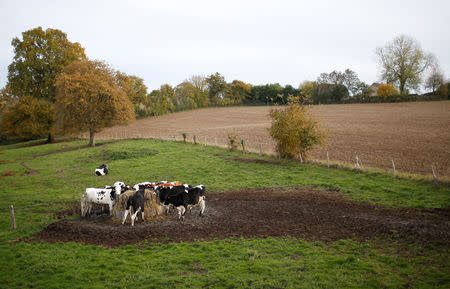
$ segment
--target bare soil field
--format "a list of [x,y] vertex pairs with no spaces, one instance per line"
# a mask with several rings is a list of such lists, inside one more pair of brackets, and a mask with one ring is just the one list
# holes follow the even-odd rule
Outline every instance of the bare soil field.
[[[398,172],[430,175],[432,163],[439,177],[450,177],[450,101],[433,102],[329,105],[311,106],[310,110],[314,116],[320,120],[321,126],[329,132],[327,146],[315,149],[310,158],[317,160],[325,160],[327,150],[331,162],[340,162],[353,164],[358,154],[362,167],[373,167],[391,170],[393,158]],[[107,129],[97,135],[98,139],[145,137],[165,138],[182,140],[182,133],[186,133],[190,142],[195,134],[198,142],[202,143],[206,140],[209,145],[227,146],[227,133],[236,133],[239,139],[245,139],[247,149],[258,153],[261,144],[265,154],[274,154],[274,144],[267,130],[270,126],[269,111],[274,107],[261,106],[257,107],[243,107],[209,108],[171,114],[138,120],[128,126],[118,126]]]
[[[387,236],[395,240],[404,240],[427,244],[438,242],[448,246],[450,241],[450,209],[397,209],[366,204],[344,199],[342,193],[334,191],[314,191],[308,188],[293,187],[254,189],[242,189],[233,191],[209,193],[206,196],[206,208],[204,217],[199,217],[196,209],[190,216],[188,212],[184,221],[178,221],[174,210],[169,216],[144,223],[141,219],[133,228],[129,224],[121,225],[119,221],[110,218],[109,214],[83,219],[62,220],[54,223],[32,237],[32,241],[63,242],[73,241],[85,244],[96,244],[111,248],[137,243],[147,240],[151,242],[182,242],[201,241],[226,238],[237,236],[249,237],[290,236],[311,241],[317,240],[326,242],[349,238],[360,240],[365,240]],[[61,218],[72,215],[79,215],[79,203],[74,203],[72,209],[56,213]]]

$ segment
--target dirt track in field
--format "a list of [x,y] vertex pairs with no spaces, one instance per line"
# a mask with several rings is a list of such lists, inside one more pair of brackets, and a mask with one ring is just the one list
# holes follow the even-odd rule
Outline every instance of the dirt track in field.
[[[313,191],[307,188],[289,187],[285,188],[259,189],[247,189],[225,192],[207,193],[205,217],[199,217],[196,210],[192,215],[187,214],[184,222],[178,221],[174,213],[164,218],[145,223],[139,221],[135,227],[123,225],[107,216],[93,217],[89,219],[62,220],[50,225],[31,239],[39,241],[58,242],[76,241],[86,244],[96,244],[111,248],[129,244],[135,244],[145,240],[163,242],[200,241],[227,238],[237,236],[250,237],[291,236],[307,240],[332,241],[348,238],[363,240],[388,236],[395,240],[406,240],[427,244],[435,242],[450,245],[450,209],[395,209],[364,204],[344,199],[340,192],[322,191]],[[79,203],[70,210],[58,213],[57,217],[79,214]]]
[[[354,163],[356,154],[358,154],[362,166],[392,169],[392,158],[395,162],[396,170],[400,172],[431,175],[431,163],[435,168],[439,177],[450,177],[450,101],[433,102],[374,104],[324,105],[310,107],[312,112],[320,120],[323,127],[329,131],[328,147],[313,150],[312,159],[326,160],[326,153],[328,149],[331,162]],[[255,152],[259,152],[259,145],[262,144],[264,153],[273,153],[274,144],[269,135],[267,129],[270,125],[268,114],[272,107],[232,107],[230,108],[210,108],[172,114],[139,120],[128,126],[119,126],[105,130],[96,136],[101,139],[141,137],[171,138],[175,135],[177,140],[182,140],[182,133],[187,133],[190,142],[196,134],[198,142],[203,143],[205,135],[207,143],[214,145],[216,139],[218,145],[227,146],[227,132],[235,132],[239,139],[245,139],[247,148]]]

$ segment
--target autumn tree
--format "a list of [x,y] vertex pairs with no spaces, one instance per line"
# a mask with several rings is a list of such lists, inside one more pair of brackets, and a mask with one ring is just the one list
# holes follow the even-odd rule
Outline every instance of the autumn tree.
[[191,83],[194,88],[196,89],[195,96],[195,101],[198,107],[205,107],[209,105],[209,91],[208,84],[206,79],[207,78],[202,75],[192,75],[187,81],[187,82]]
[[305,106],[300,104],[298,97],[294,97],[290,96],[288,105],[284,108],[271,110],[269,115],[272,121],[269,133],[276,143],[276,148],[282,157],[299,158],[300,152],[305,160],[308,156],[308,153],[314,146],[324,144],[326,136],[319,126],[319,122],[312,117],[308,112]]
[[132,75],[128,75],[117,70],[115,77],[118,85],[126,94],[132,103],[136,115],[140,117],[144,117],[148,115],[149,111],[149,100],[146,86],[143,79],[139,77]]
[[40,99],[30,96],[23,96],[13,104],[5,108],[4,112],[2,114],[1,122],[0,126],[3,134],[9,137],[16,138],[24,140],[38,138],[48,135],[51,129],[54,119],[54,115],[53,104],[44,99]]
[[97,61],[82,60],[73,62],[66,67],[56,80],[56,91],[55,104],[57,115],[55,130],[64,133],[75,133],[89,131],[90,140],[88,145],[95,146],[94,135],[107,127],[131,122],[135,118],[131,102],[123,90],[117,84],[115,77],[115,73],[107,64]]
[[386,98],[394,96],[399,94],[399,93],[392,84],[388,83],[390,84],[380,84],[377,89],[377,95],[382,98]]
[[[40,99],[44,99],[53,103],[55,99],[55,81],[57,76],[63,69],[68,64],[76,60],[87,59],[84,50],[79,43],[73,43],[68,40],[65,33],[57,29],[53,29],[49,28],[44,31],[41,27],[22,32],[22,39],[14,38],[11,43],[14,48],[14,56],[13,61],[8,67],[8,85],[12,94],[18,97],[31,96]],[[48,141],[52,141],[52,135],[49,133]]]
[[191,109],[195,109],[199,107],[196,101],[198,95],[198,91],[193,85],[193,84],[187,81],[184,81],[175,87],[175,91],[174,98],[177,102],[178,110]]
[[210,105],[216,105],[220,104],[220,100],[225,96],[225,90],[227,86],[227,84],[224,78],[220,73],[216,72],[215,74],[212,74],[206,78],[206,82],[208,86],[209,91]]
[[11,105],[15,103],[18,99],[18,98],[12,95],[8,86],[6,86],[0,90],[0,121],[3,111]]
[[153,90],[150,94],[150,99],[151,115],[157,116],[176,111],[175,105],[173,104],[173,100],[175,96],[175,91],[173,87],[168,84],[162,84],[159,90]]
[[394,83],[399,89],[401,94],[405,94],[409,88],[414,89],[418,89],[422,78],[422,74],[433,62],[433,56],[424,52],[417,41],[410,37],[402,35],[395,38],[384,47],[378,47],[376,51],[381,69],[381,78],[388,83]]
[[225,89],[225,96],[222,100],[221,103],[223,105],[230,105],[243,104],[249,97],[251,91],[251,87],[250,85],[238,80],[234,80],[232,83],[228,84],[226,88]]

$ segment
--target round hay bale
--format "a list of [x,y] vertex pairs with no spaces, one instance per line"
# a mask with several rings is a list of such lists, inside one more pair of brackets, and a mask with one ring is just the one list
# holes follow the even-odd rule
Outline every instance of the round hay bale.
[[[153,191],[145,189],[145,206],[144,213],[145,221],[153,220],[154,219],[163,216],[164,212],[164,207],[161,205],[157,196]],[[119,197],[118,200],[114,205],[112,215],[113,219],[117,219],[121,221],[125,210],[128,198],[136,192],[133,190],[123,192]],[[126,222],[132,221],[128,215]],[[141,214],[138,214],[139,219]],[[129,213],[134,213],[133,211]]]

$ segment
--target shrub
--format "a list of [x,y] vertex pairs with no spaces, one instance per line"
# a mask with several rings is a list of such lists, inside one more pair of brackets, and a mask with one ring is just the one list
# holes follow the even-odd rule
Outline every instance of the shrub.
[[444,97],[448,95],[448,84],[444,84],[440,85],[440,86],[437,91],[437,95],[441,96],[445,96]]
[[307,112],[306,107],[296,102],[291,102],[283,109],[274,109],[270,111],[270,117],[272,121],[271,127],[269,129],[270,134],[277,144],[276,149],[280,152],[280,156],[297,159],[301,152],[303,159],[307,159],[308,153],[314,146],[324,144],[326,137],[325,133],[320,129],[318,121],[314,120],[311,115]]
[[228,148],[231,150],[237,150],[238,145],[237,136],[235,133],[231,133],[231,132],[227,134],[228,140]]
[[399,95],[399,92],[394,87],[392,84],[380,84],[377,90],[377,95],[382,98],[386,98],[394,96]]

